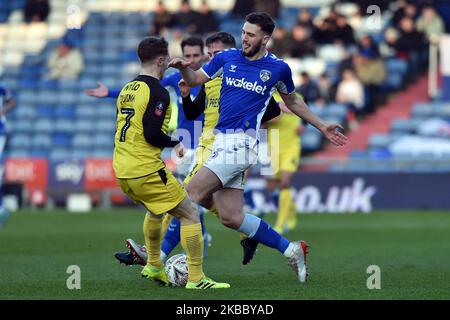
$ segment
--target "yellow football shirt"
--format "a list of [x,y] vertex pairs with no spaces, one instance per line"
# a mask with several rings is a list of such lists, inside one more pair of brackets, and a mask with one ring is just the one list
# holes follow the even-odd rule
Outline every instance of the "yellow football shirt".
[[117,100],[117,117],[113,163],[113,167],[117,178],[135,178],[145,176],[166,167],[160,156],[162,148],[151,144],[146,139],[144,126],[148,124],[155,119],[163,133],[167,134],[169,121],[171,114],[170,97],[168,91],[160,85],[159,80],[153,77],[140,75],[135,79],[125,85],[121,91]]

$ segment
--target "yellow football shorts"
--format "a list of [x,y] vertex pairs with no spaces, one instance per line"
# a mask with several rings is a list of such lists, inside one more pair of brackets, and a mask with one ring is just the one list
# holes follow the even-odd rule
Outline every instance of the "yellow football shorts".
[[271,165],[273,173],[275,178],[280,178],[281,172],[296,172],[300,164],[300,150],[290,150],[287,152],[281,152],[278,157],[271,157]]
[[211,154],[212,151],[211,148],[205,146],[199,145],[196,149],[195,161],[195,165],[191,171],[186,177],[183,184],[187,185],[195,174],[204,164],[207,160]]
[[143,177],[128,179],[118,179],[118,182],[123,192],[135,202],[141,204],[146,207],[147,210],[157,215],[165,213],[173,209],[185,198],[187,194],[184,188],[173,175],[170,171],[165,168]]

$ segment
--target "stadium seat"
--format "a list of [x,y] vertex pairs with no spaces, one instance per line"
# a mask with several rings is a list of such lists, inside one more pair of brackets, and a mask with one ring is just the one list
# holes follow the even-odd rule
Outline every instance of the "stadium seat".
[[55,115],[57,119],[75,119],[76,117],[76,113],[75,111],[76,107],[74,106],[69,106],[65,105],[67,106],[61,106],[55,107]]
[[49,155],[49,159],[52,161],[63,161],[71,159],[71,154],[69,150],[65,148],[52,148]]
[[53,122],[50,118],[37,118],[34,124],[34,132],[37,133],[49,133],[53,132],[54,129]]
[[55,122],[54,132],[69,133],[74,133],[75,131],[75,125],[73,120],[65,118],[57,118]]
[[72,147],[75,148],[90,148],[93,146],[93,142],[92,137],[88,134],[77,133],[73,136],[72,143]]
[[63,133],[57,132],[52,135],[52,143],[55,147],[68,148],[70,147],[71,143],[71,135],[67,133]]
[[401,133],[405,133],[406,134],[415,132],[415,131],[417,127],[417,123],[416,122],[411,120],[412,119],[394,119],[391,125],[391,132]]
[[10,148],[14,149],[27,148],[31,146],[31,136],[27,134],[21,133],[17,133],[12,135],[8,142]]
[[412,111],[412,116],[415,118],[428,118],[434,115],[434,111],[430,106],[430,104],[426,103],[417,103],[413,106]]
[[93,145],[99,148],[110,148],[110,150],[113,150],[114,144],[114,135],[112,134],[97,134],[93,139]]
[[305,151],[315,151],[320,149],[322,145],[322,138],[320,134],[318,133],[311,132],[307,131],[308,132],[304,132],[301,138],[302,144],[302,149]]
[[48,118],[52,118],[54,114],[55,108],[52,106],[42,105],[37,107],[37,115],[40,117]]
[[31,144],[32,148],[38,149],[42,148],[43,149],[50,149],[52,145],[52,140],[50,135],[48,134],[37,134],[33,136],[31,140]]
[[88,118],[78,118],[75,122],[75,132],[84,133],[90,133],[94,130],[95,126],[95,121],[91,120]]
[[375,149],[376,148],[387,148],[389,144],[391,141],[391,139],[389,135],[381,134],[374,134],[370,136],[369,141],[369,148]]
[[[25,103],[19,103],[19,104],[13,111],[15,115],[15,118],[20,119],[34,119],[36,116],[38,112],[36,108],[30,105],[28,105]],[[9,114],[8,117],[9,119]]]

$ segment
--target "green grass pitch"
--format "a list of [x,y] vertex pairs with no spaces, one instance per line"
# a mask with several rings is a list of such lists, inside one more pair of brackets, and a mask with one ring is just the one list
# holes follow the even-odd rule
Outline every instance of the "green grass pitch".
[[[306,239],[311,246],[309,258],[310,281],[305,284],[298,283],[293,272],[286,264],[286,259],[275,250],[261,246],[251,264],[244,267],[241,263],[242,251],[237,233],[220,225],[214,217],[206,216],[207,228],[213,236],[213,244],[205,261],[205,273],[216,280],[229,282],[232,287],[226,290],[189,291],[182,288],[163,288],[148,280],[140,277],[140,267],[126,267],[118,263],[113,256],[114,252],[125,249],[124,240],[130,237],[142,243],[142,231],[143,212],[136,209],[115,209],[108,212],[98,210],[88,214],[72,214],[62,211],[23,211],[12,214],[6,226],[0,229],[0,299],[223,299],[227,300],[260,299],[442,299],[450,299],[450,212],[377,212],[370,214],[334,215],[330,214],[300,215],[298,229],[286,235],[291,240]],[[69,276],[66,272],[69,265],[78,265],[81,269],[81,290],[68,290],[65,282]],[[371,265],[378,265],[381,269],[381,290],[369,290],[366,285],[368,276],[367,267]],[[268,215],[266,219],[273,224],[275,215]],[[179,247],[173,252],[181,252]]]

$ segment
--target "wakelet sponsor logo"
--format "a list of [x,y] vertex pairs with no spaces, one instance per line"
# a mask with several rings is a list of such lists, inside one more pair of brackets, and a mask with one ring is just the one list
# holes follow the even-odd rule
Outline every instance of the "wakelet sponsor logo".
[[258,85],[257,81],[253,82],[253,83],[248,81],[247,82],[245,78],[238,79],[227,77],[226,78],[226,84],[237,88],[242,88],[246,90],[252,91],[262,95],[264,95],[265,92],[268,86],[264,86]]
[[329,189],[324,203],[322,203],[322,195],[319,189],[312,185],[304,187],[298,192],[295,198],[296,206],[299,212],[326,212],[333,213],[356,212],[361,212],[368,213],[372,211],[372,198],[375,194],[377,190],[374,186],[365,186],[365,182],[363,178],[356,178],[350,186],[343,187],[333,186]]
[[59,181],[69,181],[74,184],[79,184],[82,178],[84,170],[82,165],[81,164],[71,163],[62,163],[57,165],[56,164],[55,172],[56,180]]

